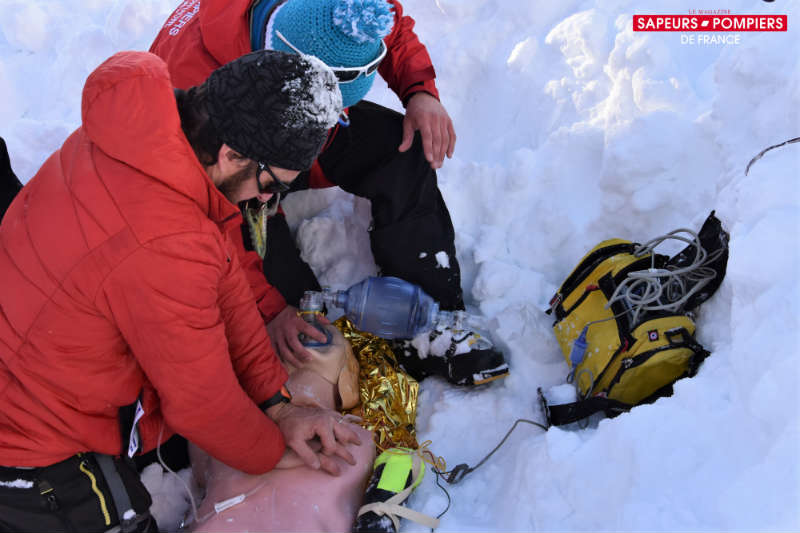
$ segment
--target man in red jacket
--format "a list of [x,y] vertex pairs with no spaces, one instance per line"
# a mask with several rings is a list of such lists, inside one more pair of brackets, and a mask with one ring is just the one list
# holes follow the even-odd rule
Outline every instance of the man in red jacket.
[[[271,49],[316,56],[335,71],[343,97],[344,113],[309,173],[301,175],[293,189],[334,185],[371,201],[373,222],[370,237],[374,258],[383,275],[396,276],[419,285],[446,310],[463,309],[460,269],[455,252],[454,231],[449,212],[437,185],[436,169],[453,154],[456,138],[450,117],[438,98],[430,56],[413,31],[414,19],[404,15],[401,4],[392,0],[184,0],[164,25],[149,50],[166,60],[178,88],[195,84],[218,66],[252,50]],[[297,367],[310,357],[298,340],[299,332],[317,338],[319,333],[297,316],[297,306],[304,291],[321,289],[312,271],[301,259],[284,217],[280,212],[261,224],[250,224],[251,240],[267,245],[251,244],[263,259],[263,271],[269,284],[258,276],[259,260],[251,256],[243,259],[273,343],[282,359]],[[437,373],[458,384],[474,384],[508,374],[502,354],[482,340],[482,344],[470,341],[471,352],[457,356],[417,357],[415,346],[408,342],[396,346],[396,355],[415,378]],[[405,115],[363,100],[376,76],[379,72],[406,107]],[[477,340],[477,334],[458,331],[458,338]]]
[[185,91],[175,91],[165,63],[155,55],[143,52],[121,52],[100,65],[87,79],[82,98],[82,124],[48,160],[11,203],[0,228],[0,531],[107,531],[119,525],[122,531],[156,530],[148,515],[150,498],[130,464],[133,455],[153,449],[177,432],[226,464],[252,475],[301,462],[335,475],[354,462],[348,447],[360,440],[335,411],[294,406],[283,386],[288,376],[273,351],[229,234],[242,220],[235,203],[256,197],[264,203],[312,164],[342,107],[334,74],[317,59],[260,50],[213,71],[205,83]]

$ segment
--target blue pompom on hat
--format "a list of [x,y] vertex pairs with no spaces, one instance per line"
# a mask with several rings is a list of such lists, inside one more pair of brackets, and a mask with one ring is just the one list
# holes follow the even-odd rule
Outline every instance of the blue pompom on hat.
[[[365,65],[377,58],[381,50],[381,40],[391,32],[394,20],[390,4],[384,0],[288,0],[276,9],[267,25],[266,46],[271,49],[294,53],[276,34],[276,29],[295,47],[304,54],[316,56],[330,67],[356,67]],[[376,76],[375,72],[368,76],[362,74],[352,82],[339,84],[344,107],[352,106],[362,99],[370,89]]]

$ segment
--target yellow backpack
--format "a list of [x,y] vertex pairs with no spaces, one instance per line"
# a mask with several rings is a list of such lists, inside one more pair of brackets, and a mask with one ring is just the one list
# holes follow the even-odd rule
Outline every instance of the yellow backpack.
[[[672,393],[672,384],[681,377],[693,376],[709,353],[694,339],[695,325],[690,312],[714,293],[723,279],[726,265],[728,235],[712,212],[698,235],[689,230],[680,229],[641,245],[621,239],[604,240],[587,253],[563,283],[551,301],[548,312],[556,318],[553,329],[570,370],[566,379],[575,385],[580,400],[569,404],[550,405],[541,393],[541,400],[550,425],[561,425],[577,421],[600,411],[612,417],[635,406]],[[689,243],[683,251],[671,258],[654,252],[655,246],[668,239],[676,239]]]

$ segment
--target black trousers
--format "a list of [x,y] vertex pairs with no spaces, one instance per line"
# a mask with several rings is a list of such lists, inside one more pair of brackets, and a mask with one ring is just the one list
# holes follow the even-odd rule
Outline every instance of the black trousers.
[[[93,454],[80,454],[46,467],[27,469],[0,467],[0,532],[105,532],[119,525],[119,519],[108,484]],[[150,495],[140,481],[135,468],[118,459],[115,463],[134,510],[145,518],[135,524],[134,532],[158,532],[156,521],[147,512],[151,503]]]
[[0,136],[0,221],[13,199],[22,187],[18,179],[12,170],[6,145],[4,140]]
[[[447,207],[438,188],[436,173],[425,159],[420,137],[417,132],[412,148],[403,153],[396,151],[402,139],[402,114],[364,100],[349,109],[350,126],[339,128],[333,141],[320,156],[318,161],[327,178],[347,192],[369,199],[372,204],[373,228],[370,233],[371,248],[382,275],[398,277],[419,285],[445,309],[463,309],[460,268],[455,255],[454,230]],[[268,220],[267,254],[264,261],[264,272],[270,283],[278,289],[290,304],[297,305],[305,290],[319,290],[319,285],[309,266],[301,259],[284,217],[279,215]],[[443,251],[448,255],[449,268],[442,268],[437,261],[436,254]],[[308,176],[300,176],[292,190],[307,188]]]

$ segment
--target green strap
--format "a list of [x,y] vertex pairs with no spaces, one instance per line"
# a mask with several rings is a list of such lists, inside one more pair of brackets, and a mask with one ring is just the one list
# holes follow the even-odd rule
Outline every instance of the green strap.
[[384,502],[376,502],[364,505],[359,509],[357,517],[369,512],[374,513],[379,516],[388,516],[393,523],[395,531],[399,531],[399,517],[405,518],[413,521],[432,529],[438,528],[439,520],[401,505],[411,493],[421,480],[425,470],[425,466],[418,454],[414,453],[408,456],[412,463],[412,482],[407,487],[391,497]]

